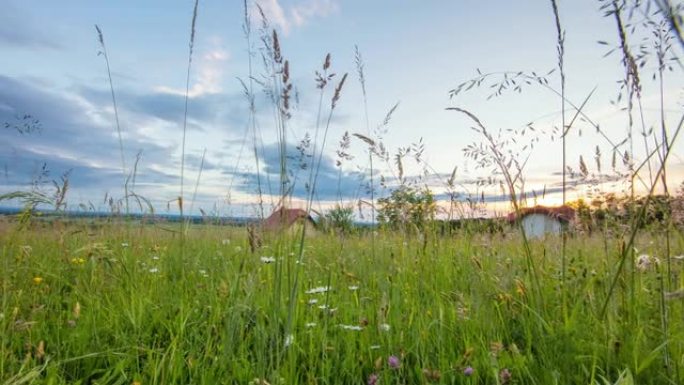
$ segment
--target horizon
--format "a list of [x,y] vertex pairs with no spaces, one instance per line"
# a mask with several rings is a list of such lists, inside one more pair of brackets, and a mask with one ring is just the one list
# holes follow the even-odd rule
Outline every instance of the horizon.
[[[365,124],[363,96],[355,61],[355,45],[362,56],[368,99],[369,129],[380,126],[390,109],[398,104],[381,137],[391,156],[386,164],[376,165],[375,187],[383,197],[404,180],[431,188],[436,197],[446,197],[445,183],[456,166],[455,187],[462,196],[483,197],[494,211],[509,196],[496,183],[481,185],[492,174],[491,167],[480,169],[462,153],[465,146],[482,141],[468,117],[446,108],[459,107],[473,112],[491,132],[522,141],[506,145],[520,154],[528,199],[550,206],[561,203],[560,100],[550,89],[529,85],[520,93],[511,90],[488,101],[490,81],[451,98],[448,92],[482,73],[500,74],[504,71],[547,74],[551,90],[560,88],[556,48],[556,34],[552,9],[546,2],[515,4],[500,2],[495,8],[473,0],[438,6],[412,3],[317,0],[265,0],[259,4],[280,38],[283,54],[290,64],[297,105],[287,123],[287,154],[298,156],[297,146],[307,133],[313,138],[319,94],[313,77],[328,53],[332,55],[332,71],[336,73],[322,100],[328,103],[343,72],[349,75],[332,118],[316,190],[314,208],[323,211],[337,203],[370,199],[363,189],[368,180],[367,145],[353,137],[348,151],[355,159],[340,159],[336,153],[344,133],[370,135]],[[9,0],[0,16],[0,44],[6,56],[0,75],[0,137],[5,144],[0,153],[4,170],[0,194],[30,189],[45,164],[50,172],[43,180],[48,183],[69,170],[68,207],[90,204],[105,209],[107,197],[122,198],[124,185],[117,132],[106,67],[94,25],[102,29],[118,105],[127,175],[136,164],[135,193],[149,199],[157,212],[178,213],[172,202],[179,196],[182,127],[192,2],[167,8],[165,2],[79,2],[66,6],[48,1],[27,3]],[[234,217],[257,213],[256,178],[268,179],[264,203],[271,208],[278,204],[278,143],[268,98],[260,89],[256,91],[258,173],[250,136],[249,105],[239,80],[249,82],[247,43],[243,34],[244,15],[243,2],[200,1],[190,74],[184,199],[188,201],[189,215],[199,215],[200,209]],[[587,100],[583,112],[602,128],[603,135],[581,116],[568,134],[568,164],[578,175],[580,155],[587,169],[585,177],[568,179],[567,202],[602,193],[628,191],[621,154],[629,150],[637,166],[653,146],[651,135],[642,136],[640,131],[659,130],[661,115],[669,129],[676,126],[684,109],[682,63],[672,61],[675,71],[665,73],[662,107],[658,83],[649,77],[657,72],[655,57],[649,57],[642,68],[641,114],[634,112],[633,149],[625,141],[628,118],[625,98],[615,102],[624,73],[619,52],[604,56],[618,44],[613,18],[604,17],[596,1],[583,0],[559,5],[561,23],[565,31],[567,98],[578,106]],[[670,193],[677,193],[684,179],[683,144],[675,141],[667,170]],[[308,194],[296,161],[291,158],[287,165],[293,174],[292,207],[302,206]],[[398,176],[393,155],[408,147],[423,154],[419,165],[408,155]],[[247,11],[253,28],[252,51],[259,53],[258,12],[250,0]],[[636,183],[637,194],[652,181],[656,163],[647,162]],[[647,34],[638,28],[631,47],[637,50]],[[617,167],[611,167],[612,147],[608,141],[619,144]],[[257,53],[253,73],[258,79],[263,70]],[[683,48],[675,43],[669,56],[680,56]],[[635,15],[636,26],[651,15]],[[379,176],[384,176],[386,189],[380,188]],[[568,120],[575,113],[566,105]],[[535,133],[526,128],[532,121]]]

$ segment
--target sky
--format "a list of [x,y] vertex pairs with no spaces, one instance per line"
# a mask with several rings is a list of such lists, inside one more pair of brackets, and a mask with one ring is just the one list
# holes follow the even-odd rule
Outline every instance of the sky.
[[[369,165],[367,144],[352,134],[361,134],[383,143],[391,158],[374,160],[376,196],[385,196],[400,183],[395,154],[408,148],[423,147],[419,163],[411,153],[402,160],[405,182],[429,187],[439,199],[447,199],[446,181],[456,168],[454,192],[460,200],[484,196],[489,203],[505,201],[495,170],[467,157],[464,148],[484,142],[470,118],[449,108],[458,107],[471,112],[496,136],[500,131],[504,146],[523,166],[524,188],[536,203],[556,204],[561,201],[562,148],[557,129],[562,123],[559,71],[549,74],[558,64],[556,28],[550,0],[500,1],[461,0],[457,1],[261,0],[259,5],[278,36],[294,87],[292,117],[285,122],[293,206],[305,206],[311,159],[320,160],[313,207],[323,212],[339,201],[349,205],[361,199],[368,201]],[[193,1],[32,1],[4,0],[0,6],[0,142],[0,194],[38,187],[50,193],[50,181],[69,171],[68,208],[108,211],[107,199],[121,200],[124,195],[124,175],[107,67],[94,25],[101,27],[107,51],[122,137],[125,174],[136,174],[128,189],[149,200],[157,212],[176,213],[180,184],[185,97]],[[279,171],[278,133],[269,97],[256,82],[265,79],[259,28],[263,25],[254,0],[246,2],[251,23],[252,76],[255,96],[256,157],[248,102],[241,82],[249,84],[249,47],[244,31],[244,2],[236,0],[199,0],[188,95],[184,190],[185,212],[243,216],[258,215],[258,183],[260,179],[267,213],[278,203]],[[561,24],[565,32],[566,99],[577,106],[586,103],[567,136],[567,165],[578,172],[580,155],[589,169],[587,178],[571,178],[567,200],[579,199],[595,192],[625,191],[622,162],[611,170],[612,147],[625,139],[630,129],[625,97],[617,100],[624,71],[618,51],[606,56],[618,43],[614,17],[604,17],[599,0],[558,1]],[[661,102],[656,58],[652,53],[640,71],[642,79],[641,109],[634,112],[633,141],[617,147],[621,153],[629,149],[638,165],[655,146],[650,130],[660,132]],[[663,81],[663,122],[672,131],[684,113],[683,66],[675,61]],[[499,96],[488,98],[505,74],[519,73],[547,75],[548,85],[525,84],[520,93],[510,87]],[[676,191],[684,178],[684,149],[680,140],[674,145],[667,172],[670,189]],[[654,36],[640,24],[648,16],[638,12],[631,16],[636,28],[628,37],[631,49],[638,55],[642,44],[652,51]],[[334,90],[345,72],[349,75],[340,93],[323,145],[324,126],[316,129],[320,101],[324,118],[328,116]],[[329,72],[336,74],[321,95],[314,79],[328,53],[332,56]],[[316,140],[316,156],[304,158],[307,167],[301,171],[297,146],[307,135]],[[354,157],[337,164],[339,143],[345,131],[352,135],[348,153]],[[449,91],[481,74],[493,74],[471,89],[452,97]],[[356,46],[362,57],[367,100],[368,122],[357,67]],[[636,187],[641,191],[651,182],[645,166]],[[666,57],[681,56],[682,47],[675,42]],[[566,103],[567,122],[575,115],[572,107]],[[383,124],[389,110],[396,106],[388,122]],[[19,205],[18,201],[4,201],[2,205]],[[588,120],[600,126],[601,135]]]

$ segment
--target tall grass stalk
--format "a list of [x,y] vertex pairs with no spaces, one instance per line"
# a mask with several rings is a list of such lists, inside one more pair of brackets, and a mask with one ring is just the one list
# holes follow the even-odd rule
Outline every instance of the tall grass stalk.
[[[566,127],[566,77],[564,65],[565,53],[565,31],[562,29],[558,5],[556,0],[551,0],[557,36],[557,47],[558,65],[560,80],[561,105],[562,159],[562,205],[566,205],[566,174],[567,170],[566,151],[566,140],[570,127]],[[565,304],[565,290],[566,268],[567,264],[566,257],[566,251],[567,239],[566,228],[562,226],[561,231],[562,244],[561,245],[561,281],[560,283],[562,295],[562,310],[565,316],[566,307]]]
[[184,105],[183,124],[182,138],[181,159],[180,188],[179,200],[178,198],[181,221],[181,231],[184,232],[184,223],[183,219],[184,213],[184,188],[185,166],[185,153],[186,141],[187,123],[189,95],[192,60],[195,37],[196,29],[196,23],[199,0],[195,0],[193,10],[193,14],[191,24],[189,44],[189,51],[186,78],[186,85]]
[[244,12],[243,31],[247,46],[248,76],[248,80],[246,90],[249,106],[249,125],[252,135],[252,146],[255,163],[257,182],[258,210],[259,218],[263,220],[264,216],[264,207],[262,187],[260,160],[258,151],[257,128],[253,72],[252,58],[254,54],[251,40],[252,30],[251,18],[249,14],[248,0],[244,0]]
[[[517,219],[521,217],[521,201],[523,197],[519,196],[516,185],[521,177],[522,169],[518,160],[512,157],[507,157],[503,151],[500,144],[486,128],[478,117],[469,111],[458,107],[450,107],[446,110],[452,110],[464,114],[476,124],[474,130],[484,137],[486,143],[479,153],[479,156],[486,157],[489,162],[493,163],[503,176],[508,195],[515,214]],[[521,236],[529,275],[533,284],[534,293],[535,293],[536,310],[544,310],[541,288],[539,272],[533,257],[532,250],[524,227],[521,220],[516,220],[517,226]],[[515,175],[510,171],[513,165],[518,169]]]
[[[368,109],[368,100],[367,96],[365,74],[364,69],[365,65],[360,51],[357,44],[355,47],[355,60],[358,78],[361,87],[363,100],[364,112],[364,119],[366,131],[366,135],[370,138],[371,134]],[[368,153],[368,157],[370,173],[370,178],[371,222],[374,227],[376,224],[375,193],[373,156],[373,152],[369,146]],[[371,256],[375,256],[375,231],[371,231]]]
[[98,25],[94,25],[97,32],[101,50],[98,54],[100,54],[104,57],[106,65],[109,84],[114,113],[116,127],[118,136],[119,146],[124,184],[124,197],[126,214],[129,215],[128,186],[128,174],[126,170],[126,166],[122,135],[118,111],[118,108],[113,83],[108,55],[102,31]]
[[[653,182],[637,214],[632,221],[630,228],[630,233],[627,242],[622,249],[619,263],[611,281],[608,292],[600,311],[601,317],[605,317],[608,306],[612,298],[616,286],[623,269],[626,261],[631,256],[634,260],[634,244],[640,227],[639,225],[644,219],[648,206],[652,199],[657,186],[657,182]],[[672,147],[678,137],[684,123],[684,116],[683,114],[673,134],[672,139],[668,145],[669,150],[664,155],[664,162],[668,159],[672,152]],[[659,180],[664,168],[664,163],[661,163],[656,174],[655,181]],[[654,149],[644,162],[646,162],[655,155],[658,149]]]

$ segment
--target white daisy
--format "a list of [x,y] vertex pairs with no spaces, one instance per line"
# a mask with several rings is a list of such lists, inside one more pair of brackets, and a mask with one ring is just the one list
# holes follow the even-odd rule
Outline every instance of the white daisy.
[[307,294],[316,294],[325,293],[332,289],[328,286],[321,286],[323,287],[318,287],[310,289],[305,292]]
[[340,324],[339,327],[345,330],[360,331],[364,329],[360,326],[356,325],[352,325]]

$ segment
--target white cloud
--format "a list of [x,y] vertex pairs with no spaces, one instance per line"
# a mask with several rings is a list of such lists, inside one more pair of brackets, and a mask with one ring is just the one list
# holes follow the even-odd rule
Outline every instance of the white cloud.
[[[279,0],[259,0],[255,3],[259,6],[268,20],[275,26],[280,27],[282,31],[286,34],[288,33],[290,28],[290,24],[286,17],[283,9],[279,3]],[[258,10],[256,13],[257,17],[259,15]]]
[[[222,92],[222,83],[225,65],[230,58],[230,54],[219,37],[213,37],[209,39],[210,48],[198,57],[201,57],[196,63],[195,80],[187,94],[191,98],[207,94],[216,94]],[[155,91],[177,95],[185,95],[185,90],[166,86],[157,86]]]
[[[257,0],[256,3],[258,3],[264,14],[272,25],[280,28],[285,35],[289,33],[293,27],[300,27],[306,24],[310,20],[316,18],[324,18],[339,10],[339,6],[335,0],[307,0],[299,1],[286,7],[281,6],[280,0]],[[258,18],[259,14],[255,5],[253,14]]]
[[292,23],[297,26],[302,26],[310,19],[318,17],[326,17],[339,10],[338,4],[333,0],[309,0],[307,1],[293,6],[290,12],[292,19]]

